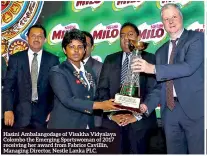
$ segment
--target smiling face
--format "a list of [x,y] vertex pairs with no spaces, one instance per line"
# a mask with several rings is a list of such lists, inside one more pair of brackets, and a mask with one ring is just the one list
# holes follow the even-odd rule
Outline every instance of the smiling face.
[[67,55],[67,59],[72,63],[78,67],[80,66],[80,63],[84,55],[85,51],[84,46],[82,42],[78,40],[72,40],[71,43],[69,43],[66,47],[66,49],[63,48],[64,53]]
[[32,28],[29,33],[27,37],[27,39],[29,46],[30,47],[32,51],[37,52],[39,52],[42,48],[44,44],[46,41],[46,39],[44,35],[44,31],[40,28]]
[[180,33],[180,32],[183,28],[183,19],[178,9],[173,6],[169,6],[163,10],[162,13],[162,21],[164,25],[165,30],[169,33],[170,36],[175,36],[175,35]]
[[126,52],[131,52],[129,48],[129,42],[130,38],[132,40],[138,40],[138,36],[134,28],[130,26],[126,26],[124,27],[123,27],[120,33],[120,45],[123,51]]

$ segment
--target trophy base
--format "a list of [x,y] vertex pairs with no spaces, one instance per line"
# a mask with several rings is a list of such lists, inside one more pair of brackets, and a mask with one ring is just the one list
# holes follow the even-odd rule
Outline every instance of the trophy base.
[[111,112],[124,111],[124,110],[132,112],[141,113],[140,109],[139,108],[140,102],[140,98],[131,97],[122,95],[121,96],[118,92],[115,96],[115,101],[113,102],[119,103],[115,106],[121,109],[119,110],[113,110],[103,111],[106,112]]
[[115,101],[113,102],[118,103],[122,106],[120,107],[124,106],[123,107],[139,109],[140,102],[140,98],[127,96],[122,95],[118,93],[116,94],[115,95]]

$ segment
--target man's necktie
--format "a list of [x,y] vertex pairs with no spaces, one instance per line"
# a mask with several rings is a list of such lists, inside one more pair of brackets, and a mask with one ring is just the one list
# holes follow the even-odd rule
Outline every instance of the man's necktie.
[[37,85],[38,71],[38,66],[37,55],[39,54],[35,53],[32,55],[34,55],[31,66],[31,73],[32,87],[32,101],[33,101],[37,100],[38,96],[37,89]]
[[[167,104],[168,108],[172,111],[174,109],[175,105],[173,93],[173,80],[170,80],[166,82],[166,94]],[[176,45],[176,43],[178,39],[174,40],[171,40],[172,44],[172,49],[170,57],[169,64],[173,64],[174,57]]]
[[121,84],[123,84],[127,74],[129,61],[129,55],[132,53],[126,53],[126,57],[122,66],[121,75]]

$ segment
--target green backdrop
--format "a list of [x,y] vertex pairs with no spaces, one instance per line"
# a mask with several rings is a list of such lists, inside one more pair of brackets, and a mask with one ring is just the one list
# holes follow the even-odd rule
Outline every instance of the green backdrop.
[[[167,35],[163,28],[160,18],[160,9],[166,1],[118,1],[78,1],[68,2],[64,1],[61,9],[56,8],[58,10],[43,20],[42,22],[46,29],[48,33],[47,42],[45,45],[45,49],[51,52],[60,57],[60,61],[65,60],[65,56],[62,51],[61,44],[61,40],[63,36],[65,31],[75,27],[79,29],[91,32],[95,39],[95,47],[92,55],[99,60],[103,62],[107,55],[115,52],[120,50],[119,30],[122,24],[128,21],[133,23],[137,25],[140,30],[141,34],[142,40],[150,43],[147,52],[153,53],[168,39]],[[180,5],[183,13],[184,21],[184,28],[189,29],[200,31],[204,31],[204,1],[180,1],[179,5]],[[49,2],[52,3],[57,3],[55,2]],[[44,13],[44,7],[43,10]]]

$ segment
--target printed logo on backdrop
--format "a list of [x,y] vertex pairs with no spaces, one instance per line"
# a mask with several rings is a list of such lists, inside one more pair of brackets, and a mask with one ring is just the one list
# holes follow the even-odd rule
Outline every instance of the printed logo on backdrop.
[[52,29],[49,33],[48,38],[48,42],[50,45],[54,45],[57,44],[62,41],[63,38],[66,31],[70,31],[70,30],[75,28],[78,29],[79,29],[79,25],[76,23],[71,23],[67,25],[65,26],[64,26],[60,24],[59,24],[52,28]]
[[140,31],[141,40],[144,42],[147,42],[152,41],[154,45],[158,44],[163,40],[165,39],[167,34],[162,23],[163,22],[158,22],[150,25],[149,26],[146,22],[138,26],[138,28]]
[[79,12],[84,9],[90,7],[92,8],[92,11],[94,11],[101,6],[104,2],[105,1],[80,1],[74,0],[76,1],[72,1],[72,10],[75,12]]
[[113,10],[116,11],[120,11],[124,8],[131,6],[133,6],[134,9],[138,9],[144,2],[145,1],[113,1],[112,6]]
[[1,29],[1,33],[2,37],[1,38],[1,44],[4,45],[2,52],[1,50],[1,55],[6,59],[4,60],[8,61],[8,57],[16,52],[28,49],[28,46],[26,40],[26,33],[29,27],[34,24],[37,20],[41,12],[44,2],[38,1],[1,1]]
[[93,28],[92,29],[90,32],[92,35],[94,39],[94,43],[96,44],[106,41],[110,44],[108,45],[110,45],[114,42],[119,38],[119,33],[121,26],[121,24],[116,22],[117,23],[113,23],[109,25],[104,26],[102,23],[99,24]]
[[185,7],[186,5],[190,3],[190,1],[188,0],[183,0],[181,1],[157,1],[156,4],[159,9],[160,9],[166,4],[170,3],[174,3],[178,4],[181,8]]
[[188,26],[187,29],[188,30],[192,30],[202,32],[206,31],[205,30],[205,25],[203,24],[201,24],[197,21],[195,21],[195,22]]

